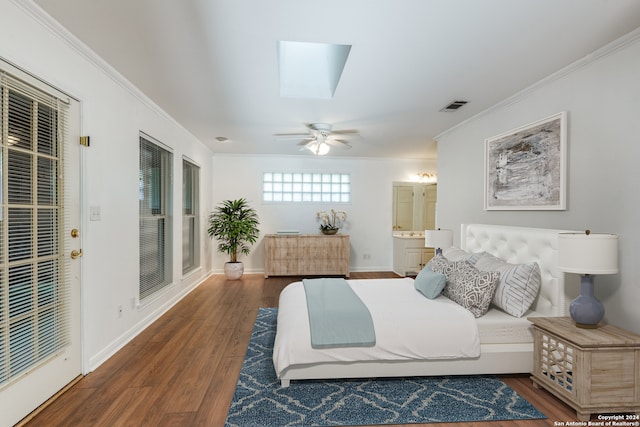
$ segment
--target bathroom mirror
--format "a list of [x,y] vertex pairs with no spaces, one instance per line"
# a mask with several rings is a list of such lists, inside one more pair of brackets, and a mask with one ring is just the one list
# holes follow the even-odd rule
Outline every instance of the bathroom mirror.
[[435,229],[435,218],[437,195],[437,184],[431,183],[401,182],[393,182],[393,201],[392,205],[393,211],[393,220],[392,229],[393,233],[417,231],[423,232],[426,229]]

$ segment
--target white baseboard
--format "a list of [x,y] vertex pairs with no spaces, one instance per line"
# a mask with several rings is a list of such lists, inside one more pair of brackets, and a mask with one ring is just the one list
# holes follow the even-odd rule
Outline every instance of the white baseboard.
[[212,273],[202,274],[198,280],[194,279],[193,275],[190,275],[186,281],[183,277],[183,283],[189,283],[187,286],[182,288],[168,300],[150,312],[129,329],[114,340],[102,350],[89,359],[85,367],[84,375],[88,374],[96,369],[110,358],[143,331],[152,324],[175,305],[212,275]]

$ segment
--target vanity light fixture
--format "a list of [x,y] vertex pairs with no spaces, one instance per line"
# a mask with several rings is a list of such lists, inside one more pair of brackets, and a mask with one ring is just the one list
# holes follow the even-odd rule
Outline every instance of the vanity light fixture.
[[607,274],[616,274],[618,270],[618,236],[613,234],[591,233],[589,229],[582,233],[560,233],[558,237],[558,270],[581,275],[580,290],[580,295],[572,301],[569,308],[570,314],[577,327],[586,328],[597,328],[604,315],[604,305],[594,297],[594,275]]
[[423,172],[421,173],[417,173],[417,182],[424,183],[436,183],[437,181],[437,176],[435,173]]

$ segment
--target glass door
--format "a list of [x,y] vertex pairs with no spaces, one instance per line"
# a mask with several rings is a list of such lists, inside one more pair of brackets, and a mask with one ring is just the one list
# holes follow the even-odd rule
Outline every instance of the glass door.
[[1,179],[0,192],[0,425],[13,425],[81,374],[80,309],[80,238],[79,227],[80,185],[79,102],[0,62],[0,123],[1,133],[0,156]]

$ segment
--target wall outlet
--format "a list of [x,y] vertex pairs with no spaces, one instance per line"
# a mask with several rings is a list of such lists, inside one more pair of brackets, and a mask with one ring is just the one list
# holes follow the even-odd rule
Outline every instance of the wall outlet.
[[371,254],[366,253],[364,254],[363,255],[363,259],[366,260],[370,260],[371,258]]

